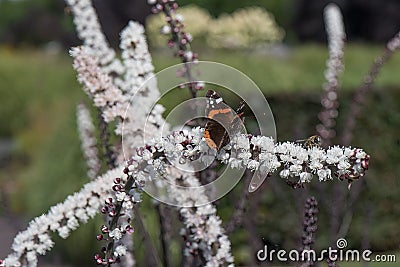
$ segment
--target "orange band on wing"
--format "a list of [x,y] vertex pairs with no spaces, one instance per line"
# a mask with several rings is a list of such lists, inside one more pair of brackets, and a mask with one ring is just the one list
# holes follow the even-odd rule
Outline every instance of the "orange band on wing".
[[211,139],[210,135],[211,134],[207,131],[204,132],[204,137],[207,144],[210,148],[216,149],[217,147],[217,146],[213,140]]
[[210,110],[209,115],[208,113],[208,118],[211,118],[212,119],[215,115],[220,114],[225,114],[231,112],[231,109],[229,108],[225,108],[227,109]]

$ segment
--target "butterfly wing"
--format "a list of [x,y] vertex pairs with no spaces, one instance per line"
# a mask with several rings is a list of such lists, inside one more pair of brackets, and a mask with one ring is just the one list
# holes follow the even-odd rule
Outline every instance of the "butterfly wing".
[[268,174],[263,174],[257,173],[252,177],[252,181],[251,179],[248,189],[249,192],[251,193],[255,191],[261,186],[264,181],[268,176]]
[[227,144],[229,143],[229,137],[225,128],[230,126],[233,116],[230,108],[226,104],[218,93],[212,90],[208,90],[206,94],[207,100],[207,107],[206,112],[208,120],[205,127],[205,131],[204,136],[208,145],[212,148],[219,150]]
[[[239,128],[242,114],[243,114],[244,102],[241,103],[235,114],[229,106],[225,103],[220,95],[216,92],[212,90],[208,90],[206,95],[207,99],[207,111],[206,109],[207,118],[209,119],[205,127],[205,137],[208,144],[211,148],[215,148],[218,150],[227,145],[230,141],[229,134],[233,134],[236,133]],[[227,131],[228,128],[229,133]]]
[[219,150],[219,149],[227,144],[226,139],[227,132],[223,126],[214,120],[210,119],[209,119],[205,127],[204,137],[205,137],[207,143],[211,148]]

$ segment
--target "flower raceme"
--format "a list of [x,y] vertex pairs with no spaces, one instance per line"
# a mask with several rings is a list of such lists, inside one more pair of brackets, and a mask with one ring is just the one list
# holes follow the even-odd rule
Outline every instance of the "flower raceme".
[[[232,168],[245,168],[263,175],[270,176],[276,172],[295,188],[301,187],[312,180],[313,176],[317,176],[320,181],[332,180],[333,177],[350,182],[363,176],[368,168],[370,156],[361,149],[335,146],[324,149],[318,146],[306,147],[298,143],[287,142],[277,143],[270,137],[239,134],[232,138],[230,144],[218,151],[216,157],[221,162]],[[133,204],[140,201],[140,193],[150,182],[156,182],[175,174],[170,162],[185,163],[189,161],[205,158],[209,162],[210,149],[204,140],[204,128],[197,127],[190,130],[179,131],[165,137],[151,140],[145,147],[138,148],[135,155],[126,162],[126,166],[120,178],[114,181],[114,196],[106,201],[106,205],[103,209],[110,213],[110,217],[116,218],[117,213],[126,214]],[[202,231],[194,231],[191,237],[191,245],[186,249],[189,253],[202,245],[197,243],[205,242],[209,244],[216,243],[217,253],[207,252],[203,254],[208,256],[207,262],[231,263],[233,259],[226,247],[230,247],[230,243],[225,238],[218,219],[210,213],[199,213],[189,214],[191,205],[196,209],[214,209],[209,205],[199,207],[196,202],[199,198],[193,197],[195,190],[185,192],[177,189],[180,185],[175,182],[176,188],[172,187],[167,189],[171,195],[175,194],[178,198],[185,199],[188,203],[188,208],[181,209],[181,214],[187,221],[188,227],[195,226]],[[102,231],[110,236],[106,258],[102,258],[97,253],[96,260],[99,264],[113,263],[119,260],[121,254],[112,251],[114,243],[118,244],[123,234],[129,233],[132,228],[127,225],[128,220],[118,225],[117,221]],[[182,175],[181,180],[186,180],[189,176]],[[215,233],[205,238],[204,233]],[[186,185],[199,186],[186,181]],[[211,223],[214,219],[215,223]]]
[[322,95],[321,101],[322,109],[318,116],[321,122],[316,128],[318,134],[322,137],[324,144],[329,145],[331,144],[331,140],[336,134],[334,127],[336,123],[336,119],[338,116],[338,108],[339,104],[338,99],[338,90],[340,86],[339,76],[343,72],[344,68],[343,55],[344,57],[344,48],[346,36],[342,16],[339,7],[334,4],[329,4],[324,11],[324,16],[328,40],[329,58],[326,63],[326,67],[325,75],[326,81],[323,86],[324,92]]
[[28,225],[27,229],[17,234],[12,245],[12,253],[7,256],[2,262],[0,259],[0,266],[5,266],[9,267],[16,266],[37,266],[38,260],[38,255],[44,255],[54,247],[54,242],[51,237],[51,232],[57,232],[60,237],[64,239],[68,237],[72,231],[76,230],[81,223],[85,223],[99,212],[101,205],[110,195],[109,188],[114,178],[122,172],[122,168],[118,167],[105,173],[105,174],[86,184],[80,191],[69,196],[65,201],[50,208],[48,212],[32,220]]
[[[318,146],[306,147],[298,143],[290,142],[276,143],[271,137],[259,136],[248,134],[235,135],[230,144],[217,152],[217,159],[233,168],[246,168],[252,171],[256,171],[267,176],[279,171],[279,177],[286,179],[298,179],[297,184],[303,184],[311,181],[315,174],[320,181],[326,181],[336,177],[341,180],[351,181],[363,176],[368,167],[370,157],[361,149],[356,148],[335,146],[324,149]],[[166,159],[178,159],[179,163],[201,158],[209,154],[210,149],[203,139],[204,129],[197,127],[189,131],[180,131],[159,139],[154,139],[144,147],[137,150],[137,154],[130,159],[130,166],[134,165],[154,170],[146,173],[139,169],[137,175],[143,180],[157,178],[148,176],[150,174],[162,177],[169,163]]]

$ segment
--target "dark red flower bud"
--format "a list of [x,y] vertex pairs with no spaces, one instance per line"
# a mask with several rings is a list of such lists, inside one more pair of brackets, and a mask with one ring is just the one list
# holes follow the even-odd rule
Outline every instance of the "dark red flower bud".
[[109,231],[108,227],[106,225],[102,225],[101,228],[101,232],[104,233],[108,233]]
[[121,191],[121,186],[117,184],[118,185],[114,185],[112,188],[113,190],[117,192]]
[[108,212],[108,207],[105,206],[101,208],[101,213],[102,213],[104,214]]
[[116,214],[117,213],[113,210],[108,213],[108,214],[110,217],[114,217]]

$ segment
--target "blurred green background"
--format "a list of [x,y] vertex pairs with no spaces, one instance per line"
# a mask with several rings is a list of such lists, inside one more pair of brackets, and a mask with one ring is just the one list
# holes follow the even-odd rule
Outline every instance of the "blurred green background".
[[[1,224],[9,224],[14,231],[24,229],[28,220],[42,213],[87,182],[85,164],[80,151],[80,143],[76,128],[75,104],[83,100],[90,103],[77,82],[67,46],[80,44],[73,32],[72,20],[62,1],[36,0],[32,1],[0,1],[0,174]],[[247,74],[265,93],[275,117],[279,141],[302,139],[315,133],[314,127],[318,122],[319,103],[328,51],[324,39],[321,9],[315,8],[313,16],[319,20],[313,34],[305,34],[297,23],[308,11],[302,1],[289,0],[281,1],[228,1],[204,0],[197,3],[215,17],[223,13],[230,13],[243,6],[262,6],[275,16],[277,24],[287,33],[278,50],[258,49],[210,49],[202,40],[194,41],[193,50],[199,53],[200,59],[225,63]],[[354,214],[346,237],[351,248],[369,248],[378,253],[395,253],[399,260],[400,240],[400,188],[399,176],[400,122],[400,56],[396,54],[385,66],[367,100],[357,124],[352,146],[364,148],[371,156],[370,168],[365,178],[366,184],[354,204]],[[318,193],[314,185],[304,190],[293,191],[274,175],[260,193],[251,195],[247,215],[251,214],[256,237],[251,237],[246,229],[239,229],[230,235],[233,245],[233,254],[239,264],[248,265],[263,242],[279,248],[299,248],[300,240],[303,202],[306,196]],[[341,78],[340,103],[337,131],[341,133],[354,91],[358,88],[374,59],[383,52],[384,44],[394,33],[380,25],[373,26],[387,32],[387,36],[368,36],[354,26],[349,26],[350,43],[345,48],[345,70]],[[55,236],[56,245],[50,256],[42,260],[52,265],[92,266],[92,254],[99,248],[94,236],[102,222],[100,217],[77,230],[66,242]],[[334,198],[332,190],[327,188],[340,181],[331,181],[326,187],[326,195],[318,195],[317,199],[321,202],[316,248],[321,249],[327,247],[331,237],[329,208],[323,203]],[[150,200],[146,198],[142,214],[157,247],[160,247],[158,221]],[[158,71],[178,62],[167,48],[151,47],[154,65]],[[227,196],[217,203],[220,215],[226,223],[234,210],[232,206],[241,194],[241,184]],[[347,1],[343,5],[346,27],[354,21],[367,27],[369,17],[345,17],[360,1]],[[42,14],[61,27],[56,31],[28,24],[43,18]],[[160,100],[169,109],[176,103],[188,97],[187,91]],[[11,239],[2,231],[0,259],[7,254]],[[176,260],[180,254],[179,235],[172,245],[171,252]],[[124,19],[118,22],[110,20],[115,29],[108,32],[111,43]],[[135,235],[139,260],[145,258],[140,238]],[[309,6],[323,7],[324,1],[310,1]],[[375,13],[388,12],[389,1]],[[143,5],[142,14],[148,14],[148,7],[136,1],[130,3]],[[399,266],[395,264],[376,263],[369,266]],[[108,4],[95,1],[101,11]],[[363,266],[359,264],[342,263],[341,266]],[[227,97],[226,102],[235,106],[234,100]],[[374,6],[370,3],[363,6],[367,10]],[[184,5],[194,1],[177,1]],[[252,125],[251,115],[245,120]],[[132,16],[144,22],[144,17]],[[116,6],[113,14],[119,14]],[[258,238],[257,245],[251,242]]]

